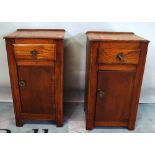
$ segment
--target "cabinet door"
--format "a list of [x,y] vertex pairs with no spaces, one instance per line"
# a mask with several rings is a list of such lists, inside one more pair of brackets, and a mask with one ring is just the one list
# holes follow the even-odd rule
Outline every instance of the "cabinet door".
[[50,114],[54,115],[54,68],[50,66],[20,66],[18,67],[19,85],[21,99],[21,103],[22,113],[39,114]]
[[98,74],[97,94],[96,108],[95,121],[101,122],[105,121],[106,122],[110,121],[113,122],[128,121],[129,115],[130,110],[131,100],[132,91],[133,87],[134,73],[129,72],[109,71],[99,71]]

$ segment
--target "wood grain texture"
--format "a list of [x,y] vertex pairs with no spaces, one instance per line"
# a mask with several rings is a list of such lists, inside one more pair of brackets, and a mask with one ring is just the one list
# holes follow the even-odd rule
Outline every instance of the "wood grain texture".
[[[31,30],[18,30],[14,33],[5,37],[7,50],[8,59],[13,98],[14,102],[14,107],[16,119],[16,126],[22,126],[24,120],[52,120],[56,122],[58,126],[62,126],[63,122],[63,60],[63,50],[64,46],[63,42],[64,30],[45,30],[41,29],[37,30],[29,29]],[[31,50],[35,50],[38,52],[36,57],[31,57]]]
[[[124,126],[129,128],[127,129],[134,129],[135,125],[136,116],[137,112],[141,86],[145,63],[147,48],[149,41],[137,36],[133,33],[117,32],[119,33],[111,32],[87,32],[87,67],[86,90],[85,94],[86,104],[86,129],[91,129],[97,126]],[[116,59],[117,53],[123,53],[124,58],[124,62],[120,62]]]
[[128,126],[128,122],[126,120],[125,122],[121,121],[120,122],[118,121],[103,121],[105,122],[101,121],[95,121],[95,126],[99,126],[112,127],[116,127],[116,126],[120,127],[124,127]]
[[99,46],[102,50],[102,48],[105,49],[116,49],[114,48],[121,50],[122,49],[135,50],[140,48],[140,43],[139,42],[135,42],[121,41],[119,42],[115,41],[111,41],[107,42],[103,41],[98,43],[101,44]]
[[62,127],[63,125],[63,84],[64,70],[63,65],[64,67],[64,53],[63,49],[64,45],[64,41],[62,40],[57,41],[59,40],[56,41],[57,46],[57,50],[56,48],[57,53],[56,53],[58,58],[55,64],[55,76],[56,74],[55,80],[56,78],[55,85],[55,95],[56,111],[56,115],[57,127]]
[[23,126],[23,123],[21,117],[21,106],[20,102],[21,104],[20,97],[19,88],[17,82],[18,84],[18,79],[17,70],[16,63],[14,58],[13,49],[14,40],[10,39],[6,40],[6,42],[7,56],[8,60],[9,72],[11,84],[12,96],[13,100],[14,110],[16,122],[16,126]]
[[[96,110],[95,121],[100,121],[104,122],[111,121],[118,122],[125,121],[127,122],[129,118],[129,114],[131,102],[130,103],[133,85],[134,75],[135,74],[130,72],[110,71],[99,71],[98,74],[97,94],[96,106]],[[100,92],[104,92],[104,96],[100,96]]]
[[40,61],[36,60],[19,60],[15,63],[19,66],[54,66],[55,62],[54,64],[54,61],[41,60],[42,61],[38,60]]
[[39,38],[40,39],[34,38],[16,38],[15,40],[15,44],[31,44],[29,43],[34,44],[54,44],[55,40],[53,39]]
[[21,107],[21,111],[25,113],[42,114],[50,114],[54,116],[55,115],[54,110],[55,112],[54,105],[54,75],[54,66],[53,68],[49,66],[46,67],[42,66],[37,67],[35,66],[19,66],[18,69],[19,83],[21,80],[25,82],[25,86],[24,87],[20,87]]
[[[118,49],[114,47],[115,48],[107,49],[100,49],[99,47],[98,57],[98,61],[96,61],[100,64],[103,64],[101,63],[106,64],[138,64],[140,51],[139,49],[134,50],[124,49]],[[121,61],[118,57],[119,53],[120,54],[123,56]]]
[[130,116],[128,128],[130,130],[134,130],[135,126],[136,117],[137,113],[139,100],[141,89],[141,88],[143,77],[145,65],[147,52],[148,44],[146,43],[141,43],[141,52],[139,62],[137,68],[136,76],[135,78],[133,91],[132,104],[130,112]]
[[97,51],[98,43],[91,44],[90,42],[88,49],[90,49],[88,57],[89,64],[88,69],[88,79],[87,83],[88,81],[87,94],[87,102],[86,119],[86,129],[90,130],[90,129],[94,128],[94,121],[95,113],[94,108],[95,110],[96,93],[97,76],[96,71],[97,71],[97,67],[96,63],[97,57],[96,53],[93,51]]
[[136,65],[120,65],[116,64],[118,65],[100,65],[98,66],[98,70],[113,71],[117,71],[132,72],[136,72]]
[[143,42],[147,42],[149,41],[143,38],[138,36],[131,32],[104,32],[100,31],[102,32],[98,31],[99,32],[95,31],[90,31],[88,32],[87,33],[87,37],[89,41],[118,41],[116,42],[121,41],[135,42],[139,42],[139,41]]
[[28,113],[30,114],[26,113],[21,113],[21,116],[22,120],[26,121],[31,120],[54,120],[55,122],[55,117],[53,115],[49,114],[36,114],[32,113],[34,114]]
[[48,30],[44,29],[16,29],[18,30],[4,37],[5,38],[26,38],[30,39],[35,38],[33,39],[37,38],[37,39],[39,38],[44,39],[42,38],[49,39],[64,39],[64,34],[65,30],[61,29],[46,29]]
[[[32,60],[33,62],[33,60],[37,61],[38,59],[38,61],[43,60],[54,60],[52,61],[56,60],[56,48],[55,44],[14,44],[14,51],[15,57],[17,61],[28,60]],[[36,51],[36,55],[37,56],[33,57],[33,53],[31,52]]]

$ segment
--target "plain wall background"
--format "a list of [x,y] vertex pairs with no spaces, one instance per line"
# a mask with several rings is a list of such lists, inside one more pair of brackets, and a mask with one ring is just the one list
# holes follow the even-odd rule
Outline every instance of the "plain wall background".
[[6,51],[5,46],[5,42],[3,36],[11,32],[16,30],[18,28],[62,28],[66,30],[65,39],[65,54],[64,58],[65,64],[64,63],[65,69],[64,83],[65,101],[72,101],[76,102],[79,101],[83,101],[83,96],[85,80],[85,63],[86,57],[85,59],[86,49],[86,39],[85,32],[91,30],[114,31],[131,31],[149,40],[150,41],[146,63],[143,81],[142,89],[141,93],[140,102],[145,103],[155,103],[155,70],[154,72],[155,64],[155,52],[154,54],[155,46],[155,23],[115,23],[97,23],[93,22],[89,23],[69,22],[61,23],[62,22],[57,23],[53,22],[54,23],[45,23],[41,22],[37,23],[32,23],[22,22],[18,23],[14,22],[10,22],[6,23],[0,23],[0,101],[11,101],[10,83],[8,69]]

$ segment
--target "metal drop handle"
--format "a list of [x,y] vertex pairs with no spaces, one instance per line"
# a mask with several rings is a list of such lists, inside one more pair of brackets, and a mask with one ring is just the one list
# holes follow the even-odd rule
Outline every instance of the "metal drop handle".
[[118,53],[116,57],[116,59],[120,60],[118,61],[123,61],[124,59],[124,54],[122,53]]

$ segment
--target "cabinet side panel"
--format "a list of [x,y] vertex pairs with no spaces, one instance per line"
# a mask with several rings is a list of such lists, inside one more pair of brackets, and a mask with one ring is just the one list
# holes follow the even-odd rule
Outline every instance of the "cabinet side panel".
[[13,48],[14,40],[12,39],[7,39],[6,42],[7,55],[8,61],[9,71],[11,83],[12,96],[13,98],[14,109],[16,121],[16,125],[18,126],[22,126],[21,113],[20,95],[19,92],[18,82],[17,69],[15,60],[14,55]]
[[89,73],[88,75],[89,67],[89,43],[87,39],[86,48],[86,58],[85,71],[85,89],[84,100],[85,104],[84,102],[84,108],[86,114],[88,99],[88,94],[87,96],[88,92],[88,85]]
[[89,45],[88,50],[89,48],[89,54],[86,56],[88,56],[87,60],[88,58],[87,72],[88,76],[87,83],[88,81],[87,90],[88,91],[87,94],[88,96],[87,97],[86,120],[86,129],[92,129],[94,126],[95,107],[96,95],[96,89],[97,73],[97,63],[96,65],[97,53],[98,43],[96,42],[90,42]]
[[135,126],[135,123],[137,112],[139,100],[141,88],[143,76],[145,66],[147,51],[148,43],[141,43],[140,47],[141,51],[139,61],[137,68],[136,76],[135,79],[133,93],[132,104],[131,109],[128,127],[128,129],[133,130]]
[[56,43],[56,55],[57,59],[55,65],[55,98],[56,112],[56,116],[57,126],[60,127],[63,125],[63,74],[64,62],[63,58],[64,60],[64,40],[57,40]]

